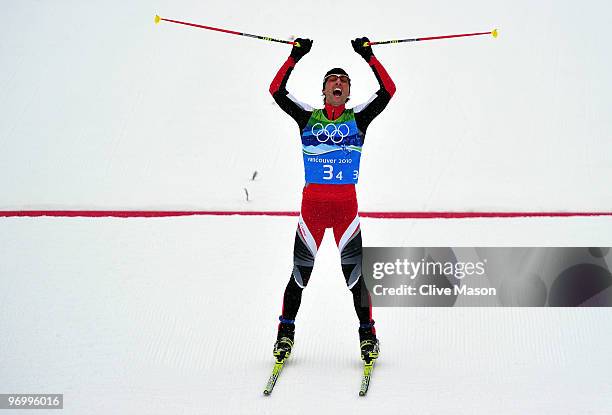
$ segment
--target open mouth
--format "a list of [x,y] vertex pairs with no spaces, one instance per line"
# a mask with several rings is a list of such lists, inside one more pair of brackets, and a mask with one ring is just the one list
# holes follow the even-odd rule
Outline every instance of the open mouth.
[[333,91],[333,95],[337,97],[340,97],[342,95],[342,91],[341,88],[335,88]]

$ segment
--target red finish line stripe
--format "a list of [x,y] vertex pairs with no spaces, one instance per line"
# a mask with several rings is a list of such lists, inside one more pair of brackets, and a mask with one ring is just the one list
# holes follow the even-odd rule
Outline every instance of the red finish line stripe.
[[[54,217],[109,217],[132,218],[145,218],[191,216],[203,216],[207,215],[218,216],[299,216],[299,212],[291,211],[134,211],[88,210],[25,210],[21,211],[0,211],[0,217],[39,217],[43,216]],[[398,219],[436,219],[440,218],[449,219],[474,218],[510,218],[533,217],[579,217],[612,216],[612,212],[360,212],[358,216],[369,218]]]

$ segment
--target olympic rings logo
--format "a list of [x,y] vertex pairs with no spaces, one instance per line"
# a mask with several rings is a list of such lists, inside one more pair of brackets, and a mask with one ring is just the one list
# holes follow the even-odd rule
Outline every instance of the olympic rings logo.
[[[343,139],[349,135],[350,129],[348,125],[344,123],[338,125],[334,124],[328,124],[324,127],[322,123],[317,123],[312,126],[311,130],[312,134],[316,137],[319,142],[324,143],[331,139],[332,142],[336,144],[340,143]],[[321,137],[324,135],[326,137]]]

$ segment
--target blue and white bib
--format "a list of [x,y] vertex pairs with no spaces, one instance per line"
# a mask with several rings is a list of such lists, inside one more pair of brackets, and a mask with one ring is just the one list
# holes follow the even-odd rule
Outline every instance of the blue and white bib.
[[301,135],[305,173],[305,179],[307,183],[331,184],[357,184],[359,175],[360,161],[364,135],[357,128],[353,109],[346,109],[338,119],[332,121],[326,118],[322,109],[315,109]]

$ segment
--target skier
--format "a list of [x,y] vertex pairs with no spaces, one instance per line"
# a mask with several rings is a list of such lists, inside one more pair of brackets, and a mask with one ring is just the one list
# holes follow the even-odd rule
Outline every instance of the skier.
[[379,356],[379,344],[371,312],[371,300],[361,276],[362,252],[362,242],[355,187],[358,181],[361,151],[368,125],[386,106],[396,90],[395,85],[384,68],[374,55],[371,47],[363,45],[370,40],[365,36],[351,41],[353,48],[370,66],[381,87],[366,103],[350,109],[344,108],[350,93],[351,81],[346,71],[340,68],[333,68],[326,73],[323,82],[324,109],[315,109],[295,99],[285,88],[291,73],[297,62],[311,50],[313,40],[298,38],[289,56],[274,78],[270,86],[270,92],[278,105],[298,123],[302,141],[306,183],[304,188],[300,215],[294,243],[294,264],[292,273],[284,293],[283,303],[274,351],[276,361],[283,361],[290,356],[294,340],[295,320],[301,302],[302,292],[307,285],[314,265],[315,258],[326,228],[332,228],[337,246],[341,254],[341,264],[346,283],[352,294],[355,310],[360,323],[358,332],[360,340],[361,358],[368,364]]

